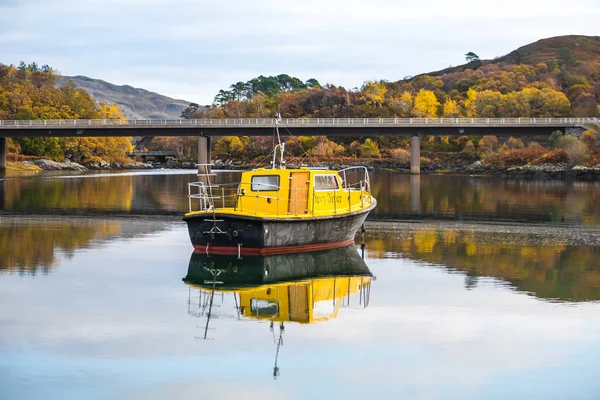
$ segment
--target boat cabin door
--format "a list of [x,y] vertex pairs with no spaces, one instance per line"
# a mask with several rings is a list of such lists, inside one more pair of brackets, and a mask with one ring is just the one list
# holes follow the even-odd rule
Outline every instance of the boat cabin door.
[[310,173],[307,171],[305,172],[292,172],[290,178],[290,187],[288,209],[288,214],[303,214],[308,213],[308,200],[309,178]]

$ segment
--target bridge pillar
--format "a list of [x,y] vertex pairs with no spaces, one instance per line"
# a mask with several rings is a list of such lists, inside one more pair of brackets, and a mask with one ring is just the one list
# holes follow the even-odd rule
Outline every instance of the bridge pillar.
[[410,166],[411,174],[420,174],[420,136],[411,136],[411,151]]
[[420,202],[420,175],[411,175],[410,178],[410,206],[412,214],[420,214],[421,207]]
[[[199,136],[198,139],[198,164],[210,164],[211,157],[210,144],[210,137]],[[210,166],[198,165],[198,174],[206,174],[211,172]]]
[[6,164],[7,144],[7,139],[4,137],[0,137],[0,171],[5,171],[6,169]]

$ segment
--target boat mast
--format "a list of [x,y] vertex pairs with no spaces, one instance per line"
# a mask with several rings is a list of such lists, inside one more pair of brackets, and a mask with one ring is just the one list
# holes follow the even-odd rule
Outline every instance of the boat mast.
[[[280,113],[277,113],[275,120],[275,128],[277,136],[278,144],[275,146],[273,154],[272,168],[274,169],[278,168],[279,169],[285,169],[285,165],[284,154],[285,143],[282,144],[278,126],[281,119]],[[277,150],[279,147],[280,155],[279,166],[276,165],[277,155]]]

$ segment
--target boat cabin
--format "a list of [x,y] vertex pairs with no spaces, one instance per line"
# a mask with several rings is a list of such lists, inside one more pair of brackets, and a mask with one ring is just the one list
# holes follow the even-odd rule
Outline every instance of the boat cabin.
[[[229,193],[225,185],[211,185],[200,182],[190,183],[191,187],[199,186],[199,194],[192,194],[190,188],[190,214],[192,211],[192,199],[196,198],[202,200],[199,212],[206,211],[214,212],[219,210],[257,216],[277,217],[327,216],[357,212],[371,206],[373,201],[371,196],[368,172],[365,167],[354,167],[338,171],[332,170],[303,167],[296,169],[272,169],[260,168],[242,173],[241,180],[235,189],[230,186]],[[236,191],[231,194],[231,188]]]

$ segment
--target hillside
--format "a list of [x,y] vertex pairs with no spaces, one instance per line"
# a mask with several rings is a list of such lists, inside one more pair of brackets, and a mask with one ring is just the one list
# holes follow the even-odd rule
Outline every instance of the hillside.
[[525,64],[534,65],[540,63],[547,63],[557,59],[556,53],[561,49],[566,48],[572,51],[576,59],[580,62],[595,61],[600,60],[600,36],[567,35],[543,39],[521,47],[504,56],[495,59],[491,62],[496,63],[519,64]]
[[118,105],[123,114],[130,119],[176,119],[180,118],[182,110],[186,108],[190,103],[189,101],[175,99],[146,90],[132,87],[128,85],[118,86],[102,80],[89,78],[84,76],[63,76],[58,81],[57,85],[62,87],[68,80],[73,81],[76,87],[83,89],[92,95],[95,100]]
[[517,65],[521,64],[532,65],[551,62],[557,60],[557,52],[562,49],[569,49],[573,54],[576,60],[580,62],[591,62],[600,60],[600,36],[567,35],[542,39],[532,43],[523,46],[503,56],[494,58],[493,60],[483,60],[479,63],[473,62],[417,75],[412,78],[425,75],[432,76],[440,76],[460,72],[469,69],[475,69],[479,67],[492,64],[513,65]]

